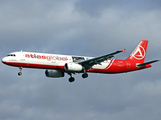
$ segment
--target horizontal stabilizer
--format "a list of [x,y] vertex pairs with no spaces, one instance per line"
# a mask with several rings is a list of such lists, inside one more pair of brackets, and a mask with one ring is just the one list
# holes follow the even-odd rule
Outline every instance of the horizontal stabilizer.
[[148,62],[141,64],[136,65],[139,67],[142,67],[148,64],[155,63],[153,62],[158,62],[160,60],[156,60]]

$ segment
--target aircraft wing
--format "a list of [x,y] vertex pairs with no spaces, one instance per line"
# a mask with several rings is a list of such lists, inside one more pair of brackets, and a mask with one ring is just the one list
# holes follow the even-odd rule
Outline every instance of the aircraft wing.
[[100,64],[101,66],[101,62],[105,62],[104,61],[109,59],[113,57],[115,56],[113,55],[120,53],[121,52],[125,52],[125,48],[124,50],[114,52],[110,54],[105,55],[98,57],[97,57],[83,61],[79,62],[79,64],[81,64],[86,70],[90,68],[95,65]]

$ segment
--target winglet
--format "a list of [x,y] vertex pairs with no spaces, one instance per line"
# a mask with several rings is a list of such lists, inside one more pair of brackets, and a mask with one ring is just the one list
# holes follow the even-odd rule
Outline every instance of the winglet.
[[125,53],[125,50],[127,49],[124,49],[121,51]]

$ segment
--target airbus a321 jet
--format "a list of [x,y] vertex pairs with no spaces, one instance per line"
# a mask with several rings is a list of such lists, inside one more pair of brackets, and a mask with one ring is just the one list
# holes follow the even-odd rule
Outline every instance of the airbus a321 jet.
[[155,60],[148,62],[143,63],[145,58],[148,42],[147,40],[142,40],[141,42],[127,59],[123,60],[116,59],[112,59],[116,53],[117,54],[123,52],[125,52],[125,49],[123,50],[118,51],[105,55],[98,57],[92,57],[76,56],[53,54],[40,53],[28,52],[21,52],[23,51],[17,52],[13,52],[11,53],[7,56],[2,59],[2,63],[12,66],[19,67],[20,71],[18,74],[19,76],[22,75],[22,68],[31,68],[46,69],[45,74],[48,78],[49,77],[55,78],[64,77],[65,73],[66,73],[70,75],[69,82],[72,82],[76,79],[71,75],[77,73],[82,73],[82,78],[87,78],[88,76],[87,72],[100,73],[108,73],[106,74],[120,73],[129,72],[143,69],[151,67],[151,63],[157,62],[159,60]]

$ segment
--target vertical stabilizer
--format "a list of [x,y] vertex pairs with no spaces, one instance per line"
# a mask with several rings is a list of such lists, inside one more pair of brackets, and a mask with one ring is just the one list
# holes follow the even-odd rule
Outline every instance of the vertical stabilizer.
[[146,52],[148,44],[148,41],[146,40],[142,40],[140,43],[132,53],[127,59],[128,60],[133,60],[138,63],[144,63],[145,55],[146,57]]

